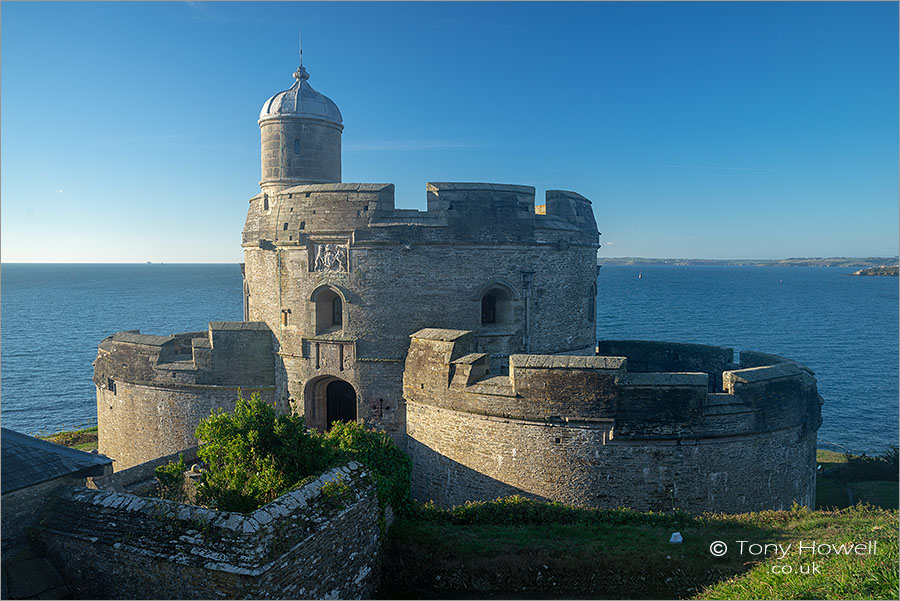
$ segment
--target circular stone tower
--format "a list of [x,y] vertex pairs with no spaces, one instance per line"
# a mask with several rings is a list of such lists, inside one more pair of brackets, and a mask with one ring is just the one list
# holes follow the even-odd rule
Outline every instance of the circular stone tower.
[[343,128],[342,116],[336,104],[327,97],[314,90],[308,83],[309,75],[301,64],[293,75],[295,82],[289,89],[278,93],[265,102],[260,113],[259,122],[261,137],[262,175],[260,185],[264,193],[270,194],[289,187],[301,184],[341,182],[341,136]]

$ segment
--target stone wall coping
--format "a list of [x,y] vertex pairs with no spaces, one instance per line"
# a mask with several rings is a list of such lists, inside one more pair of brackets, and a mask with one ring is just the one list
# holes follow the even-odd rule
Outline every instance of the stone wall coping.
[[623,370],[626,366],[626,357],[558,355],[532,355],[514,354],[509,357],[510,369],[579,369],[602,370]]
[[209,331],[253,331],[268,330],[269,328],[265,322],[259,321],[254,322],[244,321],[209,321]]
[[639,345],[649,349],[678,351],[683,350],[698,350],[714,351],[733,354],[733,348],[714,345],[710,345],[695,343],[690,343],[666,341],[635,340],[627,339],[608,339],[606,340],[600,340],[598,344],[611,343]]
[[[132,552],[179,563],[196,564],[206,569],[236,574],[259,576],[278,563],[265,550],[265,540],[280,523],[295,525],[298,518],[312,525],[322,523],[324,508],[312,502],[320,495],[322,486],[338,477],[347,477],[358,491],[366,487],[375,495],[374,486],[369,483],[367,470],[359,463],[352,461],[343,466],[332,468],[297,490],[289,492],[249,514],[214,510],[163,499],[139,497],[133,494],[76,487],[64,487],[56,493],[62,503],[75,503],[109,513],[112,521],[146,520],[148,524],[160,525],[160,520],[181,524],[180,530],[186,533],[178,540],[189,545],[189,553],[175,556],[157,551],[143,542],[121,543],[116,530],[97,534],[108,538],[105,543],[129,547]],[[55,534],[98,541],[99,537],[78,529],[55,528],[52,517],[45,529]],[[154,527],[149,532],[158,532],[164,547],[174,543],[166,529]],[[310,536],[304,534],[292,546],[302,545]],[[129,533],[122,531],[122,538],[127,540]]]
[[123,342],[133,344],[149,346],[161,346],[167,342],[174,339],[174,335],[163,336],[148,334],[142,334],[137,331],[121,331],[110,336],[106,340],[117,342]]
[[792,362],[790,363],[781,363],[776,365],[748,368],[723,372],[723,379],[728,382],[737,383],[745,383],[749,384],[766,381],[799,376],[804,370],[796,364]]
[[293,186],[278,192],[279,195],[310,192],[375,192],[395,187],[393,183],[324,183],[322,184],[305,184]]
[[474,182],[426,182],[426,189],[437,191],[443,190],[454,191],[481,191],[512,192],[534,195],[536,189],[532,186],[509,184]]
[[474,364],[488,356],[487,353],[470,353],[458,358],[451,361],[451,364],[455,364],[468,365]]
[[430,340],[449,342],[458,340],[472,332],[465,330],[444,329],[434,328],[424,328],[410,335],[411,339]]
[[647,386],[660,387],[683,386],[698,387],[707,388],[709,376],[705,373],[699,372],[650,372],[648,373],[628,373],[623,380],[622,383],[629,386]]

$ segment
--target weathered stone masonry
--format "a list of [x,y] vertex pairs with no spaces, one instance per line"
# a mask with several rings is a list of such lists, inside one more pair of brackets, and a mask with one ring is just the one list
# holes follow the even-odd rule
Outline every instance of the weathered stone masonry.
[[[413,335],[404,375],[404,393],[407,399],[408,449],[413,459],[413,492],[417,498],[447,505],[516,494],[583,505],[607,507],[628,506],[642,510],[670,510],[740,512],[789,507],[794,502],[814,507],[816,432],[821,421],[819,397],[813,376],[802,366],[771,355],[747,353],[747,364],[734,365],[732,349],[694,345],[603,341],[599,347],[629,351],[627,356],[568,357],[512,355],[509,375],[490,376],[490,357],[476,350],[471,332],[425,329]],[[655,364],[680,364],[699,370],[694,373],[649,373]],[[700,367],[712,370],[722,368],[723,389],[711,389],[710,378]],[[760,367],[753,365],[762,356],[782,363]],[[643,373],[631,371],[632,362],[644,368]]]
[[[130,494],[80,488],[66,488],[44,511],[40,537],[53,561],[57,564],[77,598],[112,599],[371,598],[379,582],[382,536],[378,525],[381,513],[372,481],[363,467],[353,461],[347,466],[330,470],[311,483],[285,495],[250,514],[220,512],[159,499],[143,498]],[[340,478],[350,486],[348,494],[334,499],[322,493],[322,485]]]
[[201,419],[208,417],[213,409],[233,410],[239,389],[248,397],[255,391],[268,401],[275,399],[274,362],[272,354],[272,335],[266,324],[247,322],[211,322],[207,332],[192,332],[168,336],[145,335],[138,332],[119,332],[101,342],[95,364],[94,380],[97,390],[98,432],[99,451],[116,460],[115,469],[119,470],[196,445],[195,430]]

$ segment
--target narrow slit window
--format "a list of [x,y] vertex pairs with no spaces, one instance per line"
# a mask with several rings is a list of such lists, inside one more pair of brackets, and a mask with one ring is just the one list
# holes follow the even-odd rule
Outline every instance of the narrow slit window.
[[301,144],[299,139],[295,139],[294,142],[294,154],[300,154]]

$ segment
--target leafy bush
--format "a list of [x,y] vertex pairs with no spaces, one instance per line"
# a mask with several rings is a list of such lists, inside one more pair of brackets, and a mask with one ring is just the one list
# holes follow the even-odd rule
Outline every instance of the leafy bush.
[[900,462],[898,462],[898,446],[892,446],[884,453],[876,458],[864,454],[857,456],[846,454],[847,462],[843,467],[840,476],[847,481],[858,481],[879,480],[898,481]]
[[[226,511],[251,512],[289,491],[309,481],[313,475],[320,473],[330,467],[354,460],[366,466],[374,477],[380,505],[384,509],[389,503],[396,509],[409,500],[411,462],[386,433],[366,429],[356,422],[334,424],[331,431],[324,435],[307,430],[303,418],[295,415],[280,415],[256,393],[246,400],[239,394],[234,413],[219,410],[200,423],[195,434],[202,442],[197,455],[208,465],[197,487],[197,502],[208,507]],[[156,468],[163,489],[174,490],[174,478],[177,473],[179,488],[183,483],[184,462],[182,456],[179,462]],[[341,479],[338,483],[326,483],[322,490],[323,498],[340,500],[350,491],[349,485]],[[177,501],[185,499],[182,487]]]
[[302,416],[280,415],[255,392],[248,401],[239,394],[234,413],[227,413],[221,410],[201,422],[196,431],[197,438],[203,441],[197,455],[210,466],[198,486],[197,497],[200,503],[221,510],[249,512],[273,500],[306,477],[327,467],[331,459],[328,450],[321,443],[318,435],[307,431]]
[[411,462],[408,456],[398,448],[390,436],[383,432],[365,429],[361,424],[354,422],[334,423],[332,429],[324,435],[324,443],[341,462],[352,459],[361,463],[371,470],[375,479],[380,504],[382,508],[390,505],[396,510],[409,500],[410,490]]
[[186,497],[184,486],[184,472],[187,470],[183,454],[179,454],[179,459],[177,462],[171,461],[165,465],[157,466],[154,471],[159,487],[159,493],[161,498],[182,502]]
[[327,481],[321,487],[320,491],[325,503],[334,508],[340,509],[344,507],[344,501],[351,495],[351,487],[340,474],[333,480]]

